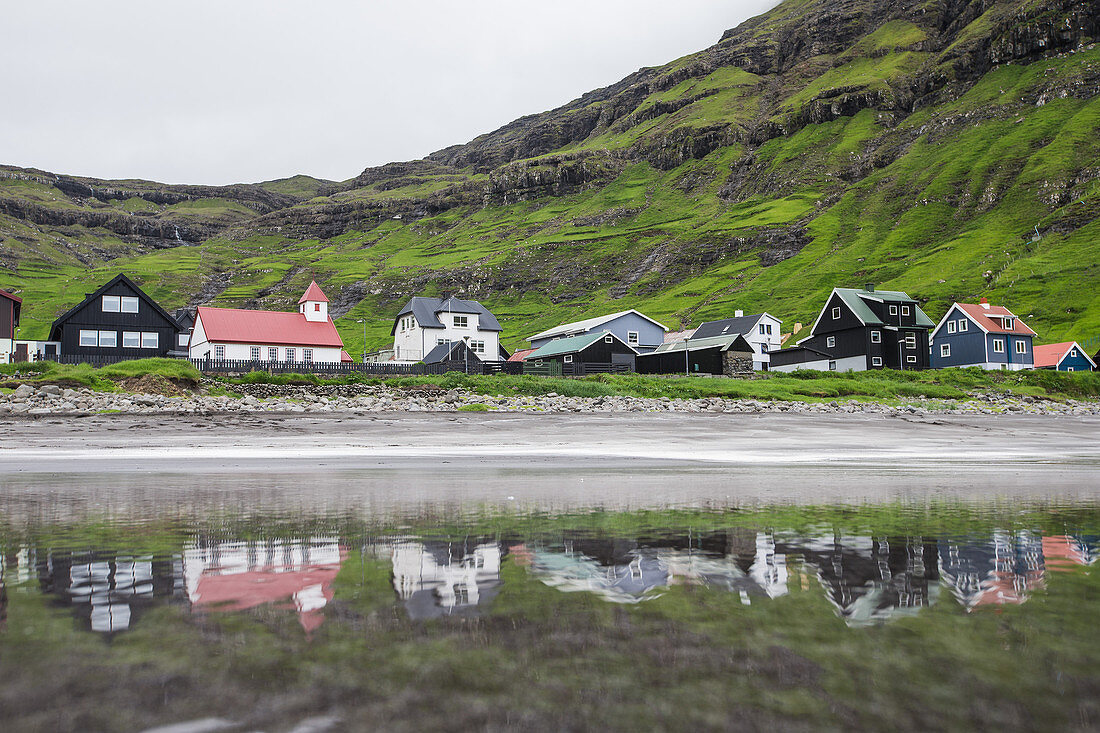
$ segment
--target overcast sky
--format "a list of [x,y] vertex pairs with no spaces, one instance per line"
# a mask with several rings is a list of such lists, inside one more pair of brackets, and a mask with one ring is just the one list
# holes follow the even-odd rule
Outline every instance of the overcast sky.
[[644,67],[661,64],[716,43],[722,32],[776,4],[776,0],[396,0],[385,2],[341,0],[98,0],[94,2],[0,0],[0,163],[103,178],[145,178],[164,182],[217,184],[274,179],[301,173],[337,180],[351,178],[367,166],[412,159],[490,131],[522,115],[550,109]]

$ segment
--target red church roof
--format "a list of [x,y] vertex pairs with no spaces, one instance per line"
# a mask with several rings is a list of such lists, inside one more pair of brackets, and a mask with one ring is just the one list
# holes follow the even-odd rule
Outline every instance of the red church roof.
[[200,322],[207,340],[213,342],[268,344],[311,347],[343,347],[343,342],[330,318],[317,322],[309,322],[299,313],[217,308],[201,306],[197,309],[196,321]]
[[344,363],[349,363],[353,361],[353,360],[349,353],[345,350],[341,350],[340,354],[341,362]]
[[329,302],[329,301],[315,281],[311,281],[309,286],[301,298],[298,302],[300,304],[308,301]]
[[[981,304],[971,304],[957,303],[957,306],[961,309],[985,331],[991,333],[1025,335],[1036,336],[1035,332],[1027,326],[1017,317],[1006,308],[999,306],[991,306],[985,307]],[[1007,329],[1003,327],[1003,317],[1013,318],[1013,329]]]

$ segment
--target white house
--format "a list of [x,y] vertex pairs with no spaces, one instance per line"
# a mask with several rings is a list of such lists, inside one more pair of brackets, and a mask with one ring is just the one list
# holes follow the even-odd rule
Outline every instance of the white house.
[[401,362],[420,362],[438,346],[446,343],[465,342],[470,351],[482,361],[498,361],[508,358],[501,356],[499,336],[502,329],[495,316],[477,301],[462,300],[454,297],[445,299],[417,296],[410,299],[396,317],[391,333],[394,338],[394,360]]
[[240,360],[267,362],[338,363],[351,360],[343,350],[343,343],[328,313],[328,299],[314,281],[299,300],[299,309],[296,313],[218,308],[199,306],[188,348],[189,357],[193,359]]
[[765,312],[746,316],[742,310],[736,310],[734,318],[705,322],[697,328],[691,338],[698,339],[741,334],[752,346],[754,351],[753,369],[759,371],[768,369],[770,362],[770,352],[781,349],[781,339],[780,330],[782,321]]

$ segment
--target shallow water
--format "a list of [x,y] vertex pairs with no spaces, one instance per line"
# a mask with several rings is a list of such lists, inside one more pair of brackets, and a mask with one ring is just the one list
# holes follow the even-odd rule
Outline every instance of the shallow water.
[[[285,730],[320,720],[333,729],[599,728],[603,729],[748,727],[877,729],[1090,727],[1100,724],[1100,581],[1100,503],[1089,497],[1092,466],[1067,464],[1052,473],[1039,466],[957,472],[840,468],[632,467],[629,473],[592,467],[484,470],[466,467],[431,491],[431,471],[347,471],[318,491],[301,472],[221,475],[41,473],[3,480],[0,502],[0,716],[11,730],[125,730],[213,718],[242,729]],[[841,488],[877,478],[895,488],[892,495],[832,501]],[[978,483],[998,485],[1004,493],[970,491]]]

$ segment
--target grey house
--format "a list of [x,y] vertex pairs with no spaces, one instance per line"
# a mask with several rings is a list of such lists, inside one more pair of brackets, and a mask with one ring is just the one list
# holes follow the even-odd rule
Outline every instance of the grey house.
[[527,339],[535,349],[540,348],[556,339],[592,334],[610,333],[639,353],[651,352],[661,345],[668,330],[665,326],[634,309],[565,324],[537,333]]

